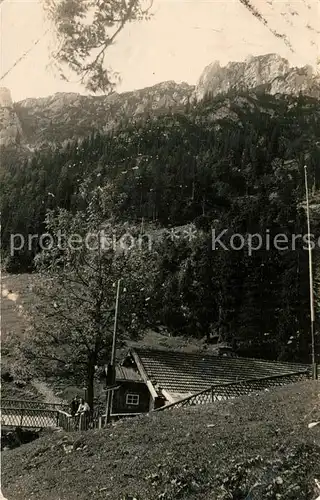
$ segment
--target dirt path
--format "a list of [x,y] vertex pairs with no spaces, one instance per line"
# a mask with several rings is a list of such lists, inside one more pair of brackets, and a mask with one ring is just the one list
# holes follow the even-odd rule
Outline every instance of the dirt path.
[[59,404],[63,403],[63,402],[60,398],[55,395],[53,391],[45,382],[37,380],[32,380],[32,384],[37,391],[45,397],[44,402],[48,403]]

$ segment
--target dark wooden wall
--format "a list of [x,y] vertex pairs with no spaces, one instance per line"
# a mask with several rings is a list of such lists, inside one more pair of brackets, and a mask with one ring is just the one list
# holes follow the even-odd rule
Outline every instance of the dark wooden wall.
[[[149,391],[146,385],[142,382],[126,381],[123,382],[117,381],[121,387],[117,390],[114,393],[112,402],[111,415],[120,414],[141,413],[145,413],[149,411],[150,400],[151,396]],[[126,398],[127,394],[139,394],[139,405],[126,405]]]

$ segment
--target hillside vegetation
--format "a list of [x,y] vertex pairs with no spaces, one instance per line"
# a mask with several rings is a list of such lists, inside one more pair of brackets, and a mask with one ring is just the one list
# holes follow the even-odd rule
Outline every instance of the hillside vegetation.
[[320,425],[309,429],[308,423],[320,420],[319,382],[303,382],[268,392],[210,405],[162,412],[125,421],[100,431],[89,431],[82,435],[62,432],[49,433],[38,440],[15,450],[2,452],[2,490],[7,500],[25,500],[31,498],[35,500],[86,500],[91,499],[130,500],[184,499],[245,500],[314,500],[320,493],[314,480],[320,477]]
[[[7,274],[2,276],[1,284],[2,292],[1,310],[2,330],[1,375],[1,399],[18,399],[22,400],[43,399],[43,395],[39,393],[37,385],[34,381],[35,374],[30,371],[30,364],[26,364],[18,354],[18,349],[27,333],[36,323],[31,319],[34,311],[34,306],[38,299],[35,290],[39,277],[36,273],[30,274]],[[128,340],[125,345],[119,344],[116,353],[119,361],[127,354],[129,347],[165,348],[187,352],[198,351],[202,349],[206,352],[216,352],[215,345],[211,346],[195,338],[179,336],[172,336],[162,329],[160,331],[146,330],[141,337],[135,340]],[[79,382],[76,387],[70,377],[59,379],[57,371],[44,381],[52,388],[56,396],[62,400],[68,402],[77,394],[84,395],[83,384]],[[95,383],[96,402],[101,403],[101,409],[105,410],[105,402],[104,381],[97,376]]]
[[[148,308],[148,318],[143,319],[146,326],[162,325],[175,334],[201,338],[211,332],[218,332],[223,340],[232,341],[240,354],[304,361],[309,360],[308,258],[305,244],[298,238],[293,252],[290,244],[293,234],[306,234],[305,212],[300,203],[304,196],[304,163],[308,164],[309,183],[313,193],[317,192],[320,179],[319,163],[320,153],[319,101],[308,97],[272,96],[257,93],[230,94],[213,98],[208,97],[197,105],[187,105],[184,110],[134,121],[124,120],[120,128],[106,135],[97,132],[82,140],[62,146],[47,146],[24,161],[8,153],[3,155],[0,179],[2,222],[2,246],[8,271],[32,270],[34,257],[40,249],[35,240],[10,256],[10,234],[20,233],[28,240],[28,234],[41,234],[46,231],[45,219],[47,211],[62,208],[73,214],[86,209],[86,193],[98,188],[103,190],[105,211],[112,224],[127,222],[152,235],[160,229],[165,230],[167,236],[162,243]],[[265,236],[269,230],[270,242],[279,232],[288,238],[288,247],[267,249]],[[258,233],[264,238],[260,249],[249,252],[247,236]],[[240,250],[230,249],[230,239],[234,233],[242,234],[246,241]],[[228,248],[212,248],[212,230],[218,235],[224,230],[223,242]],[[196,230],[176,235],[174,227],[191,224]],[[313,232],[317,234],[320,223],[312,219]],[[142,275],[151,273],[146,262]]]

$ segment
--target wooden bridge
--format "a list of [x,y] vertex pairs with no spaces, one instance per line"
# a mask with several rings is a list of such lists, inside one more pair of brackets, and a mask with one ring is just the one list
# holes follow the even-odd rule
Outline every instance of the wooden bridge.
[[105,424],[106,419],[104,415],[100,416],[94,415],[89,419],[82,415],[77,418],[72,416],[68,413],[68,405],[60,404],[47,403],[36,401],[8,400],[1,400],[1,428],[3,431],[14,430],[18,428],[29,430],[52,429],[56,429],[60,428],[67,431],[80,430],[85,430],[89,428],[102,428]]
[[64,415],[68,415],[64,404],[54,404],[35,401],[9,400],[1,400],[1,428],[4,430],[14,429],[18,427],[28,429],[32,429],[55,428],[60,427]]

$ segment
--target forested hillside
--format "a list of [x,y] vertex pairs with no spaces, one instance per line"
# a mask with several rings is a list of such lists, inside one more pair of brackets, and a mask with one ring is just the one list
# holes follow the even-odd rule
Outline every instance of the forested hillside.
[[[265,239],[261,249],[250,252],[247,242],[241,250],[225,249],[220,245],[213,249],[212,230],[218,235],[223,230],[225,246],[233,233],[269,235],[271,240],[277,234],[293,235],[307,233],[305,214],[300,204],[304,194],[304,163],[308,165],[309,180],[315,193],[320,184],[320,130],[319,126],[320,104],[318,100],[305,97],[277,96],[249,93],[234,95],[230,94],[213,98],[209,96],[197,105],[187,105],[184,111],[123,123],[120,129],[105,135],[94,131],[86,139],[61,146],[48,146],[24,160],[9,152],[3,154],[1,173],[2,248],[9,271],[31,271],[38,247],[24,248],[10,257],[10,234],[42,234],[45,230],[44,220],[48,209],[64,208],[72,212],[82,209],[85,202],[83,193],[100,186],[105,192],[108,216],[115,222],[127,222],[153,229],[166,228],[168,237],[162,243],[159,271],[154,281],[154,292],[150,299],[149,318],[150,324],[162,324],[174,332],[200,338],[209,332],[219,332],[223,339],[234,342],[239,352],[255,356],[297,360],[309,360],[308,277],[308,256],[302,241],[297,239],[294,249],[266,248]],[[177,237],[172,228],[194,223],[195,229]],[[318,229],[314,223],[312,233]]]

